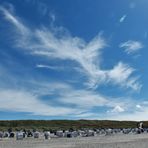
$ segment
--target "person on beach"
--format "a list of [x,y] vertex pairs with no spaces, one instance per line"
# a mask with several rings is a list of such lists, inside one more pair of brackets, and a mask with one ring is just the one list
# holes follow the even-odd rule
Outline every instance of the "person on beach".
[[138,133],[143,133],[144,131],[143,126],[143,122],[141,120],[138,124]]

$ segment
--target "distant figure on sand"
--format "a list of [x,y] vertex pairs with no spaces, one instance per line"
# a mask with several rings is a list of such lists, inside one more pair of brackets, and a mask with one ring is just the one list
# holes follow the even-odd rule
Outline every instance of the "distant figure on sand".
[[141,120],[138,124],[138,133],[140,133],[144,132],[143,127],[143,122]]

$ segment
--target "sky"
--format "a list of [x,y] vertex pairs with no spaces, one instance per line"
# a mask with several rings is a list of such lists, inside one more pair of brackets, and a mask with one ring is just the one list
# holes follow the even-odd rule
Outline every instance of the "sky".
[[148,7],[148,0],[84,0],[26,0],[0,0],[0,120],[38,119],[70,119],[75,120],[79,119],[118,120],[148,120],[148,76],[148,57],[147,59],[148,51],[148,17],[147,13]]

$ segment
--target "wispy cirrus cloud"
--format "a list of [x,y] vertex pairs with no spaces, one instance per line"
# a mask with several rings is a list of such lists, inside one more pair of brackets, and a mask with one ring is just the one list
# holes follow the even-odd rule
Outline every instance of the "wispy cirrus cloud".
[[139,41],[127,40],[129,41],[124,42],[119,45],[120,48],[124,48],[126,53],[128,54],[132,54],[138,51],[144,47],[144,45]]
[[[1,73],[10,80],[10,78],[12,82],[8,81],[7,84],[9,86],[1,87],[4,86],[0,84],[0,111],[22,112],[28,115],[50,116],[54,116],[71,117],[78,119],[82,118],[93,119],[106,119],[115,118],[115,114],[119,118],[118,114],[124,114],[129,108],[133,108],[134,104],[131,105],[130,99],[109,97],[101,94],[101,93],[90,90],[78,89],[73,87],[69,84],[65,83],[53,82],[48,82],[40,80],[41,79],[17,78],[13,77],[10,72],[3,69],[1,69]],[[99,108],[102,107],[107,108],[105,113],[97,111],[94,112],[94,108]],[[142,103],[136,102],[135,104],[138,104],[143,107],[147,102]],[[46,96],[47,101],[44,102],[41,98]],[[38,110],[35,110],[34,107],[38,108]],[[18,85],[14,85],[13,82]],[[112,117],[108,117],[108,113],[110,116]],[[125,118],[121,116],[123,120]]]
[[[6,68],[0,68],[1,70],[2,75],[8,79],[10,81],[6,81],[0,74],[0,78],[6,83],[7,82],[8,83],[4,86],[1,80],[0,87],[0,111],[19,112],[25,113],[28,115],[51,116],[58,116],[69,117],[72,113],[72,117],[77,118],[88,118],[90,117],[90,113],[97,116],[98,112],[94,113],[93,114],[93,109],[96,108],[103,107],[110,108],[114,108],[114,106],[126,104],[126,102],[122,101],[118,101],[121,99],[115,99],[102,95],[101,93],[90,90],[87,90],[75,88],[71,85],[66,83],[52,82],[50,81],[48,82],[38,78],[22,77],[14,77],[10,71],[5,71],[4,69]],[[35,106],[39,110],[35,110],[33,106]],[[45,98],[46,96],[46,101],[42,98]]]
[[[114,101],[98,93],[92,91],[84,90],[79,90],[75,89],[69,85],[62,83],[54,83],[48,84],[35,81],[35,86],[38,86],[27,90],[26,88],[1,88],[0,91],[0,111],[22,112],[24,112],[28,114],[29,115],[52,116],[60,116],[67,117],[71,115],[71,114],[76,118],[85,117],[90,116],[90,113],[94,114],[93,112],[93,108],[96,107],[110,107],[114,108],[114,106],[121,105],[122,105],[127,102],[114,100]],[[46,94],[47,96],[48,102],[44,102],[41,98],[45,96]],[[54,97],[54,101],[50,100],[53,96],[52,96],[56,91],[56,97]],[[32,82],[27,82],[30,83],[34,83]],[[75,107],[70,107],[70,106],[74,106]],[[48,99],[49,96],[50,99]]]
[[[119,99],[115,99],[105,96],[98,92],[96,92],[93,90],[102,84],[106,84],[110,83],[114,85],[132,89],[135,90],[139,90],[141,86],[136,78],[132,76],[134,69],[127,64],[120,62],[116,63],[111,69],[102,69],[101,66],[103,47],[104,49],[107,45],[105,40],[100,34],[98,35],[88,42],[78,37],[73,37],[60,28],[55,28],[54,31],[49,28],[41,27],[43,28],[32,29],[23,23],[22,23],[21,19],[14,15],[14,12],[11,12],[4,7],[0,7],[0,11],[3,12],[5,19],[9,21],[14,26],[16,30],[15,42],[15,46],[23,49],[27,53],[40,58],[41,57],[45,58],[50,61],[53,60],[61,60],[59,61],[68,60],[74,62],[81,71],[76,70],[79,74],[83,73],[87,77],[87,81],[83,82],[87,87],[92,89],[86,90],[79,89],[78,90],[68,85],[56,83],[57,84],[50,83],[51,85],[47,84],[43,84],[40,80],[29,82],[25,81],[29,87],[27,90],[24,85],[23,90],[13,89],[1,89],[0,96],[6,100],[1,99],[0,106],[0,110],[6,111],[27,112],[28,114],[46,116],[67,116],[73,114],[73,117],[80,118],[93,116],[93,115],[97,117],[98,113],[94,113],[93,109],[97,107],[104,107],[109,108],[112,113],[123,113],[125,110],[121,107],[128,103]],[[53,70],[57,70],[61,69],[57,66],[53,66],[42,64],[37,64],[36,67],[39,68],[45,68]],[[56,91],[56,96],[53,101],[49,99],[49,103],[47,105],[41,98],[45,96],[52,98],[52,96]],[[31,106],[36,106],[39,110],[34,110]],[[75,108],[71,107],[69,106],[74,106]],[[11,101],[14,99],[14,102]],[[56,104],[53,102],[56,101]]]
[[62,116],[69,115],[74,113],[78,114],[82,112],[82,110],[74,109],[66,107],[53,106],[48,104],[48,105],[42,101],[40,101],[38,97],[30,93],[23,90],[7,89],[8,90],[4,89],[6,90],[0,90],[0,111],[4,111],[21,112],[25,112],[31,115],[51,116]]
[[[73,61],[77,63],[79,67],[81,67],[88,79],[87,86],[90,88],[97,88],[101,84],[106,83],[110,83],[124,87],[131,88],[135,90],[140,89],[140,85],[135,77],[130,76],[135,71],[128,65],[120,62],[115,65],[112,69],[106,70],[101,69],[101,62],[102,58],[101,54],[103,49],[107,44],[104,38],[100,35],[98,35],[91,40],[92,41],[87,42],[82,39],[78,37],[73,37],[62,32],[58,29],[53,31],[48,28],[42,27],[44,28],[36,29],[32,30],[21,22],[15,15],[11,13],[3,7],[0,7],[0,9],[3,13],[6,19],[15,26],[17,31],[21,34],[17,39],[16,46],[20,47],[26,50],[30,54],[37,56],[45,57],[48,59],[69,60]],[[137,42],[133,42],[129,41],[120,45],[120,47],[126,47],[126,51],[132,52],[141,48],[141,44]]]
[[110,102],[107,98],[103,96],[98,93],[92,92],[93,91],[81,90],[77,90],[69,89],[68,92],[70,93],[66,93],[67,90],[62,93],[60,97],[60,101],[65,103],[68,104],[75,105],[82,108],[86,108],[88,109],[90,108],[102,106],[111,106],[111,104],[109,105],[109,101]]
[[57,66],[53,66],[41,64],[37,64],[36,67],[39,68],[44,68],[54,70],[59,70],[57,71],[61,70],[64,70],[64,67]]
[[[121,84],[119,85],[125,87],[129,88],[133,88],[133,90],[141,90],[139,89],[143,86],[139,83],[137,83],[137,78],[135,77],[131,77],[130,78],[131,74],[136,70],[134,69],[127,64],[125,64],[121,62],[119,62],[112,70],[108,71],[109,79],[109,81],[112,81],[114,83]],[[126,81],[126,85],[125,83]]]
[[119,20],[120,23],[124,22],[127,16],[128,15],[123,15]]
[[17,18],[11,14],[8,10],[1,6],[0,7],[0,11],[2,11],[4,15],[5,19],[6,19],[12,23],[16,26],[16,30],[17,28],[20,33],[21,31],[21,34],[26,35],[28,32],[27,26],[26,28],[19,20],[19,18]]

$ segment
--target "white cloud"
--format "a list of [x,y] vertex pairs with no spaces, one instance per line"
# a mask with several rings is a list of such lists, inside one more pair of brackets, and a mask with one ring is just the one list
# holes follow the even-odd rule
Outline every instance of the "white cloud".
[[57,100],[62,103],[69,105],[75,105],[75,108],[80,108],[88,112],[89,111],[95,107],[109,107],[122,106],[128,103],[127,102],[125,99],[115,98],[117,99],[115,99],[107,97],[102,95],[98,92],[88,90],[84,90],[80,89],[78,90],[73,88],[69,85],[66,85],[66,87],[54,87],[54,84],[52,89],[56,91],[58,96]]
[[[50,60],[54,59],[59,60],[69,60],[73,61],[78,64],[77,71],[80,69],[79,72],[83,72],[88,79],[87,83],[87,87],[92,88],[97,88],[98,85],[110,83],[116,85],[127,88],[131,88],[134,90],[138,90],[141,88],[141,84],[138,83],[138,79],[132,75],[134,73],[135,69],[131,67],[127,64],[120,62],[116,63],[113,67],[107,70],[101,69],[102,53],[103,48],[107,46],[105,39],[100,35],[98,35],[88,42],[78,37],[73,37],[61,29],[55,28],[54,31],[49,28],[32,29],[28,27],[17,17],[12,13],[4,8],[5,7],[0,7],[0,11],[4,14],[5,18],[10,22],[16,27],[16,34],[19,34],[15,44],[25,50],[29,54],[36,56],[42,57]],[[148,112],[146,107],[139,111],[134,112],[134,114],[125,113],[127,109],[127,102],[123,99],[117,98],[115,99],[101,95],[99,92],[96,92],[91,89],[87,90],[78,90],[73,88],[67,84],[61,83],[44,83],[43,81],[34,79],[29,82],[27,80],[23,80],[28,84],[22,88],[26,90],[12,89],[0,89],[0,110],[4,111],[25,112],[29,114],[47,116],[71,116],[79,118],[86,117],[90,118],[94,117],[97,118],[97,113],[93,113],[93,107],[100,107],[113,108],[107,113],[111,113],[108,119],[128,119],[146,119],[145,113],[146,115]],[[54,104],[50,98],[48,104],[42,101],[41,101],[40,97],[46,95],[51,95],[56,93],[57,97],[55,99],[59,104]],[[127,44],[121,44],[120,47],[132,50],[129,53],[135,52],[136,48],[141,47],[138,45],[130,45],[131,41]],[[48,68],[54,70],[59,70],[59,66],[52,66],[41,64],[36,65],[37,68]],[[135,105],[135,111],[137,107],[138,108],[143,107],[142,105]],[[125,19],[126,15],[121,20],[122,23]],[[5,75],[1,70],[0,75]],[[141,118],[137,117],[137,115],[141,115]],[[66,107],[71,105],[73,107]],[[25,88],[27,85],[29,88]],[[116,113],[116,116],[112,115]],[[106,116],[103,114],[104,117],[108,117]],[[10,79],[12,79],[13,75]]]
[[[33,85],[37,85],[37,90],[36,88],[27,90],[21,89],[11,89],[7,88],[3,89],[1,87],[0,92],[0,111],[24,112],[29,114],[30,115],[51,116],[71,116],[78,118],[83,117],[87,117],[93,114],[95,115],[96,113],[91,113],[94,107],[113,107],[119,105],[119,106],[124,104],[125,103],[118,100],[118,101],[113,100],[101,95],[101,94],[92,91],[82,90],[77,90],[73,88],[69,85],[62,83],[56,83],[46,84],[38,82],[34,82],[36,83]],[[42,96],[45,96],[43,95],[48,95],[47,100],[49,96],[49,98],[48,103],[41,100]],[[56,103],[55,103],[50,99],[55,92],[56,92],[57,97],[55,97]],[[68,107],[72,105],[74,105],[74,107]]]
[[129,54],[130,54],[134,53],[138,51],[142,48],[143,48],[143,44],[141,42],[137,41],[129,40],[129,41],[122,43],[121,43],[119,47],[122,48],[124,48],[126,53]]
[[[72,37],[71,35],[63,33],[62,31],[58,32],[54,31],[54,32],[49,29],[45,28],[37,29],[32,30],[27,27],[21,23],[21,21],[14,16],[8,11],[5,8],[1,7],[1,12],[2,10],[4,14],[8,21],[9,21],[21,32],[21,36],[17,38],[17,46],[18,46],[24,49],[33,55],[45,57],[49,59],[70,60],[76,62],[81,68],[83,72],[87,77],[89,82],[85,83],[90,88],[96,88],[101,84],[110,82],[110,83],[124,87],[129,88],[131,88],[135,90],[140,88],[140,84],[138,83],[136,78],[130,76],[133,72],[133,69],[131,67],[121,63],[121,62],[116,64],[113,68],[113,69],[106,70],[102,70],[101,67],[101,58],[102,49],[107,45],[105,41],[105,39],[103,39],[101,35],[98,35],[88,42],[86,42],[82,39],[78,37]],[[24,32],[28,32],[27,34]],[[120,46],[124,47],[124,45]],[[133,48],[132,46],[132,50],[134,50]],[[43,67],[47,68],[47,66]],[[137,48],[137,43],[136,46]]]
[[120,23],[124,22],[127,16],[128,15],[123,15],[119,20]]
[[3,111],[23,112],[25,112],[33,115],[50,116],[62,116],[74,114],[79,114],[83,111],[82,110],[63,107],[48,105],[45,103],[39,100],[38,97],[32,94],[22,90],[12,90],[8,89],[10,90],[0,90],[0,110]]
[[39,68],[45,68],[53,70],[64,70],[64,68],[63,67],[53,66],[41,64],[37,64],[36,67]]
[[142,109],[142,106],[138,104],[137,103],[136,108],[141,109]]
[[28,35],[26,34],[30,32],[28,30],[27,27],[24,26],[19,20],[19,19],[12,15],[9,11],[4,8],[5,7],[0,6],[0,11],[2,11],[5,17],[5,19],[6,19],[15,25],[18,30],[24,35]]
[[75,116],[75,117],[80,119],[81,118],[89,119],[90,120],[92,118],[97,119],[93,117],[96,117],[98,114],[87,112],[86,113],[82,113]]
[[[130,101],[127,105],[122,105],[122,106],[124,110],[123,112],[116,112],[111,113],[111,111],[109,111],[107,112],[111,114],[105,115],[107,116],[103,119],[114,120],[121,120],[136,121],[145,121],[143,120],[147,121],[148,107],[148,103],[145,103],[148,101],[144,101],[138,102],[139,101],[134,102],[133,99],[131,103]],[[119,110],[121,109],[119,108],[118,108]],[[122,109],[120,110],[122,111]]]
[[120,114],[116,115],[118,114],[112,116],[108,116],[107,119],[110,120],[117,120],[132,121],[145,121],[143,120],[147,121],[147,117],[148,111],[146,108],[144,111],[136,111],[131,113],[130,111],[130,113],[126,112],[127,113]]
[[[1,69],[4,75],[6,76],[5,72],[6,73],[7,73],[7,79],[11,79],[11,81],[18,85],[14,85],[14,84],[9,81],[5,87],[2,86],[5,86],[0,84],[0,110],[5,111],[23,112],[34,115],[47,116],[70,116],[72,113],[72,116],[77,118],[89,116],[89,113],[92,112],[93,108],[96,107],[112,107],[116,105],[121,104],[121,102],[119,103],[111,98],[107,98],[107,97],[102,95],[98,92],[95,92],[91,90],[76,89],[74,88],[70,85],[66,83],[53,82],[49,81],[50,82],[39,80],[41,79],[29,78],[25,79],[24,77],[23,79],[17,78],[12,76],[11,73],[5,71]],[[41,99],[45,97],[46,97],[46,103],[45,101]],[[34,111],[34,107],[39,109]],[[13,86],[13,89],[10,87]]]
[[[65,116],[72,117],[70,116],[80,119],[80,118],[95,119],[102,119],[106,116],[106,119],[113,118],[115,117],[111,114],[116,114],[118,117],[118,113],[123,113],[121,109],[127,110],[131,107],[134,110],[136,110],[136,105],[131,102],[130,103],[130,99],[120,98],[113,98],[102,95],[98,92],[97,92],[90,90],[76,89],[66,83],[50,82],[50,83],[42,81],[38,79],[24,79],[25,83],[27,83],[27,87],[21,86],[20,85],[15,88],[11,83],[7,85],[13,86],[13,90],[11,87],[2,89],[1,87],[0,92],[0,110],[4,111],[23,112],[27,113],[31,115],[50,116]],[[94,112],[93,114],[93,109],[95,108],[99,108],[101,107],[105,107],[106,109],[111,108],[113,109],[108,111],[109,112],[111,117],[107,117],[108,113],[107,115],[101,112]],[[41,99],[44,95],[48,101],[48,104],[46,101],[46,103]],[[148,104],[145,100],[144,102],[141,102],[142,106],[146,106]],[[17,81],[14,80],[16,84],[18,80],[22,85],[22,80],[21,80],[17,79]],[[58,97],[54,97],[54,101],[52,101],[52,95],[56,95]],[[38,108],[38,110],[34,110],[34,107]],[[3,70],[3,75],[5,75],[5,73]],[[141,103],[136,103],[136,104],[140,104]],[[14,79],[13,77],[10,79]],[[56,103],[53,102],[56,101]]]
[[113,113],[120,113],[125,111],[126,110],[122,107],[118,105],[116,106],[110,111],[108,112]]
[[137,79],[135,77],[131,77],[132,72],[133,74],[134,69],[129,66],[130,65],[124,64],[121,62],[119,62],[118,65],[115,66],[112,70],[108,71],[108,74],[107,72],[109,79],[109,81],[113,81],[111,82],[119,84],[123,87],[132,88],[134,90],[138,90],[142,87],[141,86],[138,82],[137,84]]
[[[68,92],[67,90],[63,92],[61,98],[60,96],[60,101],[65,103],[68,104],[73,104],[80,107],[85,108],[91,108],[97,106],[95,107],[99,106],[97,107],[102,106],[106,106],[110,104],[107,102],[111,102],[104,97],[97,93],[89,91],[81,90],[75,90],[69,89]],[[67,91],[68,93],[66,93]]]

